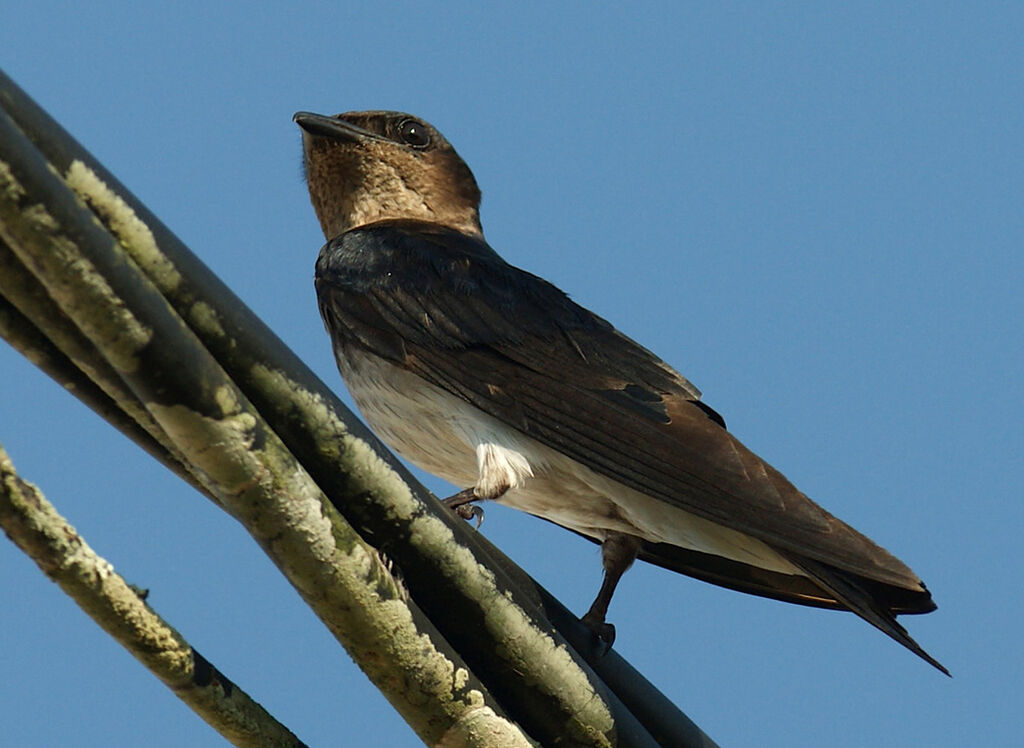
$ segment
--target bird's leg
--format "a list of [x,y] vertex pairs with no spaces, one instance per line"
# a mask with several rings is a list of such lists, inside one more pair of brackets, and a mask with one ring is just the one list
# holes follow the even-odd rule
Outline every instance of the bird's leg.
[[491,500],[500,498],[510,487],[506,484],[497,487],[486,495],[479,492],[479,486],[465,489],[441,501],[443,504],[454,511],[458,516],[466,520],[476,519],[476,528],[480,527],[485,511],[480,507],[470,503],[481,500]]
[[601,548],[604,576],[602,584],[597,596],[587,612],[581,620],[610,648],[615,640],[615,629],[612,624],[606,623],[605,618],[614,591],[621,577],[634,561],[640,548],[641,542],[639,538],[623,533],[609,532],[602,543]]

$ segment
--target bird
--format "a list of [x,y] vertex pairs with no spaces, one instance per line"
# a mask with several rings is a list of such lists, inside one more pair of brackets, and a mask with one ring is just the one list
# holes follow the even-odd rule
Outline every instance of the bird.
[[615,641],[615,627],[606,620],[609,604],[621,577],[637,558],[722,587],[806,606],[851,611],[941,671],[950,672],[915,641],[895,616],[931,612],[937,608],[922,580],[899,559],[815,503],[732,435],[721,415],[702,401],[700,391],[664,361],[548,282],[505,261],[484,239],[479,213],[481,192],[470,168],[437,129],[419,117],[394,111],[356,111],[331,116],[298,111],[293,118],[301,130],[304,174],[314,210],[326,239],[314,267],[318,304],[341,375],[363,417],[380,438],[405,459],[460,489],[443,502],[465,519],[482,519],[481,502],[494,501],[555,523],[599,544],[604,572],[600,590],[582,620],[607,648]]

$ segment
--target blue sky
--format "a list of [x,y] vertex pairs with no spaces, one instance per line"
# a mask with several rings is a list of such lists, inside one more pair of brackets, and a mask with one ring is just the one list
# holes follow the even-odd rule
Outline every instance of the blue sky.
[[[790,606],[733,593],[642,565],[628,572],[610,610],[619,650],[722,745],[1009,745],[1019,738],[1022,595],[1022,267],[1024,12],[1002,3],[714,4],[426,4],[393,3],[238,4],[20,3],[0,23],[0,65],[182,237],[326,381],[343,390],[316,310],[311,271],[322,240],[301,177],[296,110],[400,109],[435,123],[470,164],[484,192],[483,223],[489,242],[511,262],[549,279],[684,372],[741,439],[827,508],[896,553],[926,580],[940,607],[935,614],[902,620],[955,677],[946,679],[854,616]],[[150,603],[200,650],[310,744],[416,745],[417,739],[323,629],[244,531],[5,346],[0,346],[0,438],[16,464],[128,580],[151,590]],[[5,539],[0,542],[0,743],[7,745],[221,745],[220,739],[93,624]],[[539,520],[493,506],[481,530],[577,613],[585,610],[601,579],[597,548]],[[425,480],[441,496],[451,487]]]

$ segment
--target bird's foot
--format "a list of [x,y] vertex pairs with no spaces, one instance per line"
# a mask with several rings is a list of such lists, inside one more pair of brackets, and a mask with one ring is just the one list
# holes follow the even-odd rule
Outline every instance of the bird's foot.
[[476,518],[475,529],[479,529],[482,523],[484,511],[480,506],[466,504],[454,508],[455,513],[464,520],[470,520]]
[[600,617],[588,612],[581,620],[594,634],[598,641],[598,654],[603,657],[611,648],[614,642],[616,634],[615,625],[606,622],[602,616]]
[[459,492],[447,498],[442,500],[443,504],[454,511],[458,516],[465,520],[469,520],[476,519],[476,529],[479,528],[483,520],[484,512],[482,508],[472,503],[478,499],[474,492],[473,487]]

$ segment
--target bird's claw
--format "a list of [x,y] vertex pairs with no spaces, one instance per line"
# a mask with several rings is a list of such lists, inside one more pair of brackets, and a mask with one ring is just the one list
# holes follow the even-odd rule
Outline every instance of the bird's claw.
[[616,635],[615,625],[591,617],[588,613],[580,621],[589,628],[594,634],[598,641],[598,656],[604,656],[612,648]]
[[470,504],[464,504],[453,508],[457,515],[465,520],[469,520],[476,519],[475,529],[479,529],[482,523],[484,512],[482,508],[478,506]]
[[459,492],[441,501],[444,505],[455,512],[455,514],[465,520],[476,519],[476,528],[478,529],[482,523],[484,512],[482,508],[472,503],[477,499],[473,489],[471,488]]

